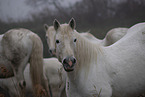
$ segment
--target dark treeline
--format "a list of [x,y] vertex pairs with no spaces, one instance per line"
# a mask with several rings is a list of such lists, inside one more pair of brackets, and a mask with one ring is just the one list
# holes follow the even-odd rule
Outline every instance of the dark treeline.
[[[21,28],[26,28],[38,34],[41,38],[44,44],[44,57],[49,57],[49,55],[47,49],[48,48],[46,44],[44,28],[43,27],[44,24],[52,25],[55,18],[59,20],[61,24],[66,22],[67,23],[73,16],[75,19],[77,24],[77,28],[76,29],[80,32],[84,32],[90,30],[90,32],[98,38],[104,38],[104,37],[109,30],[116,27],[129,27],[137,23],[145,21],[145,1],[143,0],[123,0],[123,2],[118,3],[113,0],[82,0],[71,6],[67,8],[65,8],[60,4],[60,0],[42,0],[42,4],[46,4],[46,7],[44,7],[43,11],[38,14],[32,13],[33,20],[30,20],[18,22],[4,23],[0,20],[0,33],[3,33],[10,29],[14,28],[18,28],[23,27]],[[39,0],[28,0],[26,3],[35,8],[42,5],[37,5],[37,2],[39,2]],[[55,9],[55,11],[50,10],[47,6],[48,3],[54,5]]]

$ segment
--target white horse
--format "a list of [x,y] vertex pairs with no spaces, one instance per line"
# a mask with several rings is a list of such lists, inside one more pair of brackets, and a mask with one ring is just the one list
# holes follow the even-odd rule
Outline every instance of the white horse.
[[59,62],[57,58],[46,58],[48,59],[44,59],[44,73],[48,81],[48,83],[51,88],[52,93],[52,97],[66,97],[65,89],[66,73],[63,68],[62,64]]
[[[92,41],[104,46],[108,46],[111,45],[123,37],[127,32],[128,28],[118,27],[120,28],[114,28],[109,31],[108,32],[104,39],[102,40],[97,38],[90,33],[88,32],[81,33],[79,34],[85,37],[91,41]],[[53,26],[49,26],[46,24],[44,24],[44,28],[46,33],[46,38],[49,49],[49,51],[51,55],[55,55],[56,54],[55,49],[55,38],[56,32]]]
[[113,44],[119,40],[126,35],[126,34],[128,30],[128,28],[120,27],[116,28],[114,28],[108,31],[104,39],[102,40],[100,40],[101,45],[105,46],[109,46]]
[[[22,97],[25,91],[26,82],[25,81],[24,77],[23,72],[28,62],[30,62],[30,72],[32,80],[33,86],[34,95],[38,97],[45,95],[47,95],[48,87],[47,89],[47,84],[43,75],[43,45],[39,36],[32,32],[26,29],[22,29],[14,29],[10,30],[5,33],[4,34],[1,40],[0,50],[1,60],[0,58],[0,63],[5,63],[2,65],[8,65],[8,67],[12,67],[14,72],[14,76],[15,76],[18,82],[17,83],[19,89],[17,90],[21,90],[21,97]],[[8,69],[8,71],[12,71],[10,70]],[[6,75],[5,77],[7,77]]]
[[[48,83],[51,88],[52,96],[53,97],[66,97],[65,94],[65,85],[66,77],[66,73],[63,68],[61,63],[55,58],[48,58],[46,59],[47,58],[43,59],[43,66],[44,64],[43,69],[44,75],[46,76],[47,80]],[[17,81],[15,77],[10,77],[12,78],[0,79],[0,87],[7,91],[8,91],[8,92],[11,96],[12,97],[17,97],[19,96],[19,92],[18,88],[16,84]],[[32,97],[33,89],[31,80],[30,71],[30,64],[27,64],[27,65],[24,71],[24,76],[26,84],[26,91],[25,96],[27,97],[29,97],[27,96]]]
[[[44,75],[45,75],[49,86],[50,86],[52,94],[52,97],[65,97],[65,88],[66,74],[64,70],[63,69],[62,64],[57,60],[59,59],[53,58],[44,58],[43,61],[43,66],[44,64],[43,69]],[[26,81],[26,89],[27,93],[31,93],[32,91],[32,85],[29,73],[30,71],[29,67],[30,69],[29,63],[28,65],[24,71],[24,77]]]
[[89,41],[74,30],[75,28],[75,20],[71,19],[69,23],[70,24],[64,24],[60,25],[60,24],[56,19],[54,22],[54,27],[56,31],[56,52],[58,59],[62,62],[63,66],[67,73],[67,85],[66,87],[67,97],[136,97],[145,91],[145,81],[144,83],[145,77],[145,27],[145,23],[140,23],[135,25],[130,28],[129,29],[126,35],[121,39],[113,44],[113,45],[105,47],[97,44],[95,44]]

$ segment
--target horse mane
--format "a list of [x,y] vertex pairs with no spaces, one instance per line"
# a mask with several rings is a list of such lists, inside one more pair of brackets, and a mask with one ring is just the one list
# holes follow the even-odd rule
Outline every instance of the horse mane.
[[69,31],[73,31],[71,27],[69,27],[69,25],[65,23],[60,25],[61,27],[57,29],[61,29],[61,32],[64,36],[65,34],[70,35],[68,32]]
[[[82,36],[76,31],[75,30],[75,34],[77,38],[76,49],[75,56],[77,60],[77,64],[78,64],[76,68],[76,69],[79,69],[83,67],[81,66],[86,67],[85,70],[86,68],[85,72],[86,70],[85,74],[86,73],[85,75],[87,76],[89,71],[90,63],[94,62],[96,62],[92,64],[97,64],[97,53],[99,52],[103,53],[103,50],[101,49],[99,44],[93,43],[89,41],[89,40]],[[76,70],[78,71],[80,70]]]
[[[55,33],[55,30],[53,26],[49,26],[49,27],[46,32],[46,36],[48,34],[49,36],[50,32],[53,33],[51,32]],[[49,31],[49,32],[48,33],[48,31]]]

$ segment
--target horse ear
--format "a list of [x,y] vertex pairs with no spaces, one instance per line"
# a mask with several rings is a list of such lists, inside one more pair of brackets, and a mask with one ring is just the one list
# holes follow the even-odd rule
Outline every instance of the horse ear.
[[49,27],[47,24],[44,24],[44,28],[46,32],[47,31]]
[[55,19],[53,23],[54,28],[57,32],[57,30],[60,26],[60,22],[59,24],[58,20]]
[[76,25],[75,19],[73,17],[69,22],[69,26],[73,29],[75,29]]

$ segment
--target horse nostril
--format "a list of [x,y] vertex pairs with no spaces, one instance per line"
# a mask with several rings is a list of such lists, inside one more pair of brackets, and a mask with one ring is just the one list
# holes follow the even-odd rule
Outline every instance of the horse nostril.
[[74,65],[76,62],[76,58],[75,57],[71,57],[70,59]]
[[52,50],[50,48],[49,52],[52,53]]
[[26,82],[24,80],[23,82],[23,86],[25,87],[26,86]]
[[67,60],[65,58],[63,61],[63,64],[67,64]]
[[23,89],[22,85],[21,84],[20,82],[19,84],[20,88]]
[[27,82],[23,81],[19,83],[20,88],[23,89],[26,85],[26,83]]
[[74,57],[72,62],[75,64],[76,63],[76,59]]

